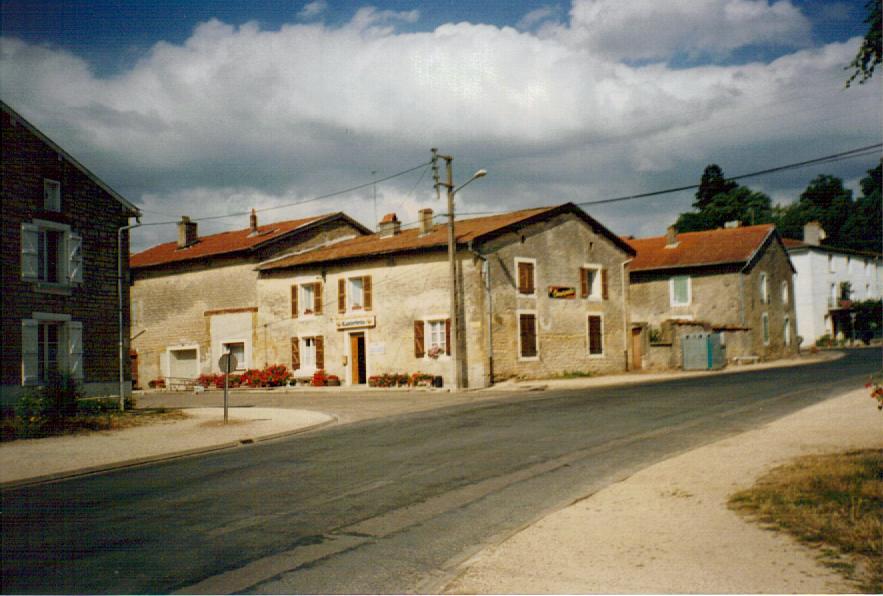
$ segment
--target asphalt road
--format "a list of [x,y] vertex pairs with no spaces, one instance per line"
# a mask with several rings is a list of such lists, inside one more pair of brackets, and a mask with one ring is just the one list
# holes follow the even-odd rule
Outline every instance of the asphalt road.
[[432,592],[458,562],[539,517],[671,455],[756,426],[860,385],[882,362],[879,350],[851,351],[844,359],[813,365],[591,390],[547,392],[366,421],[229,451],[2,493],[2,589],[4,593],[166,593],[170,592],[339,593]]

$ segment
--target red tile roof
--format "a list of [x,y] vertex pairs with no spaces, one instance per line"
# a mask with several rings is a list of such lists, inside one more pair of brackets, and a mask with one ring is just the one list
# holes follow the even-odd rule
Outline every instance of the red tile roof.
[[775,229],[772,224],[750,226],[677,234],[678,245],[666,248],[666,236],[626,240],[638,253],[630,266],[631,271],[636,271],[740,263],[747,263]]
[[176,241],[158,245],[131,256],[130,265],[133,269],[186,261],[254,249],[266,243],[277,239],[297,229],[341,214],[334,213],[295,220],[284,221],[258,226],[258,234],[251,235],[252,229],[248,228],[200,237],[198,242],[186,248],[179,249]]
[[[406,252],[429,250],[447,246],[447,225],[435,225],[430,232],[420,237],[418,229],[409,229],[392,236],[381,237],[377,234],[359,237],[324,248],[265,263],[257,268],[261,270],[275,269],[324,262]],[[562,205],[527,209],[496,215],[469,219],[457,220],[455,229],[458,244],[464,244],[488,235],[503,231],[508,227],[516,224],[525,223],[534,218],[540,218],[563,212],[572,212],[577,214],[629,254],[633,252],[630,246],[624,242],[573,204],[567,203]]]

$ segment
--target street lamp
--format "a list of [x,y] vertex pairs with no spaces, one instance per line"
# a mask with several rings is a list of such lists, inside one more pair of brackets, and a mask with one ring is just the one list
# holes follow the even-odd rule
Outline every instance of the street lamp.
[[455,188],[453,183],[452,156],[439,155],[436,149],[432,149],[433,163],[438,156],[446,161],[447,183],[442,183],[447,189],[448,213],[448,250],[450,273],[450,294],[451,344],[449,348],[454,369],[454,388],[459,389],[462,385],[462,373],[459,358],[459,320],[457,304],[457,280],[455,255],[456,251],[454,198],[457,192],[475,180],[486,175],[487,171],[483,169],[476,171],[466,182]]

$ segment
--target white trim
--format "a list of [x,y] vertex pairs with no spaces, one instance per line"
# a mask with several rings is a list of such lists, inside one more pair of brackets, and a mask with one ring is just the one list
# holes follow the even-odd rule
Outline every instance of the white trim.
[[766,346],[770,345],[771,332],[769,320],[769,316],[767,312],[763,312],[761,318],[761,328],[763,344]]
[[415,320],[422,320],[424,325],[424,355],[422,360],[427,361],[450,361],[451,358],[448,352],[449,346],[447,346],[447,337],[445,337],[445,345],[444,352],[434,359],[427,355],[432,344],[431,343],[431,331],[430,322],[441,322],[443,325],[443,333],[446,328],[445,323],[451,317],[447,314],[432,314],[420,317],[416,317]]
[[[586,337],[587,341],[586,345],[587,349],[586,353],[589,359],[602,359],[606,358],[606,353],[604,337],[605,324],[604,315],[603,313],[589,312],[585,313]],[[601,324],[601,354],[591,354],[590,338],[589,317],[596,317],[600,318]]]
[[790,304],[790,285],[786,279],[781,282],[781,299],[784,306]]
[[769,280],[769,276],[765,271],[761,271],[758,278],[759,282],[759,287],[761,304],[770,304]]
[[247,370],[252,367],[250,365],[252,358],[252,351],[250,342],[244,338],[237,338],[226,338],[221,340],[218,345],[223,353],[226,353],[225,346],[226,344],[237,343],[243,343],[243,354],[244,362],[238,362],[238,367],[234,370]]
[[784,316],[784,343],[785,347],[790,347],[792,341],[791,338],[791,322],[789,316]]
[[[690,306],[692,303],[692,275],[675,275],[669,277],[670,302],[670,306],[674,307],[685,306]],[[687,301],[682,303],[675,301],[675,295],[674,282],[676,278],[687,278]]]
[[[581,269],[588,269],[595,270],[595,277],[589,289],[589,293],[586,299],[593,302],[602,302],[603,299],[602,276],[603,265],[595,263],[584,263],[581,267]],[[580,292],[581,290],[582,279],[580,279]]]
[[[539,317],[536,309],[515,309],[516,323],[516,360],[522,362],[540,361],[539,323]],[[536,356],[530,356],[526,357],[522,356],[521,335],[521,314],[530,314],[534,316],[536,351]]]
[[[521,257],[514,257],[515,267],[515,290],[517,297],[524,298],[537,298],[539,285],[538,280],[537,258]],[[534,292],[531,294],[527,294],[520,292],[518,267],[519,263],[530,263],[533,267],[533,285]]]

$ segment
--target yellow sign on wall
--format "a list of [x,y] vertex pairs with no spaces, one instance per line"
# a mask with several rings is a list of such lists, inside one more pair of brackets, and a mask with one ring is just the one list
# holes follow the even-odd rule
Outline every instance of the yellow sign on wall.
[[548,291],[548,297],[556,299],[576,299],[576,287],[553,286],[549,286]]

